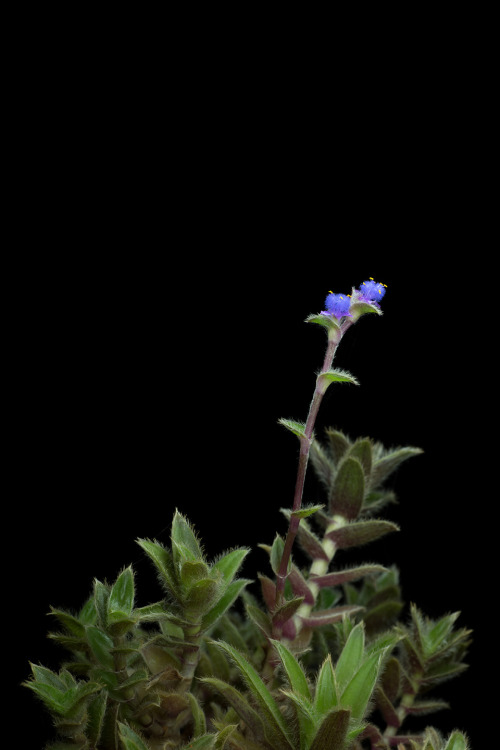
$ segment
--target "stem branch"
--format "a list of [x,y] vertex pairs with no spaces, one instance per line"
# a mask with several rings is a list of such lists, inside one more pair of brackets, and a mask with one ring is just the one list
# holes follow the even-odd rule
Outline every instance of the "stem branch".
[[[315,390],[312,398],[304,431],[304,437],[300,438],[300,449],[297,476],[292,510],[296,511],[300,509],[302,502],[304,484],[310,449],[312,443],[314,426],[321,402],[326,389],[324,383],[318,379],[320,375],[330,370],[338,346],[346,330],[352,325],[352,321],[346,319],[338,330],[330,330],[328,336],[328,344],[322,368],[317,378]],[[282,557],[277,575],[276,594],[276,608],[283,603],[285,582],[288,574],[288,567],[292,548],[299,526],[300,518],[292,515],[290,520]]]

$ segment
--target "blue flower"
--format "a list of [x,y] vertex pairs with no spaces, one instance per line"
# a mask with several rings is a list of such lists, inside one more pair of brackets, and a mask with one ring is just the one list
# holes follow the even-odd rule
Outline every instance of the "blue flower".
[[350,296],[342,294],[335,294],[331,291],[326,298],[325,303],[326,310],[325,312],[332,315],[338,319],[345,316],[349,316],[349,310],[351,302]]
[[385,294],[386,289],[386,285],[374,281],[372,277],[368,280],[363,282],[360,286],[359,290],[361,299],[371,303],[380,301]]

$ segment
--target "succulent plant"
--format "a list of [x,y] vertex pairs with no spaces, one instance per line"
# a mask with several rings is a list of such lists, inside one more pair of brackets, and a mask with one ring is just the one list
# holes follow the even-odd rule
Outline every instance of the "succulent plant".
[[[387,481],[394,471],[422,451],[414,446],[389,449],[369,438],[352,439],[340,429],[328,428],[320,441],[314,435],[315,420],[325,391],[334,383],[358,383],[351,374],[331,367],[335,352],[346,331],[365,313],[379,314],[385,286],[370,279],[349,295],[327,294],[324,311],[306,320],[324,326],[329,340],[306,422],[281,419],[281,424],[298,438],[300,446],[296,485],[292,508],[282,510],[288,526],[286,535],[259,545],[269,557],[269,570],[258,573],[258,586],[251,591],[253,580],[239,576],[251,549],[235,546],[211,562],[207,559],[195,530],[185,516],[175,509],[168,544],[151,538],[136,540],[156,573],[163,595],[159,601],[137,608],[133,566],[125,567],[113,583],[94,581],[92,594],[77,613],[51,608],[58,629],[48,635],[69,654],[58,672],[32,663],[32,676],[24,683],[48,707],[57,737],[47,750],[306,750],[471,750],[465,734],[457,730],[444,738],[434,726],[416,730],[410,726],[418,718],[448,707],[436,694],[436,687],[463,672],[471,631],[456,626],[458,611],[432,621],[413,603],[405,620],[398,568],[360,561],[353,567],[338,567],[337,551],[362,547],[399,529],[382,512],[396,497]],[[322,505],[303,504],[304,479],[310,462],[326,496]]]

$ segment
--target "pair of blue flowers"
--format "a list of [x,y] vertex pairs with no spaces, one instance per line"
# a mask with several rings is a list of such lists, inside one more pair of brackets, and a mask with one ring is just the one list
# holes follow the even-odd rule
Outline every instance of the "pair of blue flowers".
[[[337,294],[330,292],[326,298],[325,303],[326,310],[324,312],[333,316],[337,319],[350,316],[349,311],[352,299],[351,295]],[[357,291],[357,299],[372,303],[376,303],[384,296],[386,289],[386,285],[376,282],[372,278],[363,282]]]

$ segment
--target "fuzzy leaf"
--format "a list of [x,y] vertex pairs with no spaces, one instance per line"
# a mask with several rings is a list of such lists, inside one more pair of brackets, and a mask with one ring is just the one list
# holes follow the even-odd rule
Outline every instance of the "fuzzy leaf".
[[252,582],[250,579],[236,579],[229,584],[222,595],[211,609],[203,615],[201,625],[202,630],[206,631],[214,625],[236,600],[246,585]]
[[373,453],[372,442],[367,438],[362,438],[355,441],[349,451],[349,455],[359,460],[362,466],[365,476],[369,477],[371,472],[373,460]]
[[231,582],[238,571],[245,557],[251,551],[247,548],[237,548],[227,553],[216,561],[212,567],[212,571],[216,570],[220,572],[228,585]]
[[118,722],[118,726],[120,734],[120,738],[124,748],[124,750],[148,750],[148,747],[135,731],[134,731],[127,725],[121,722]]
[[468,744],[464,734],[458,731],[453,731],[446,743],[444,750],[468,750]]
[[413,447],[404,447],[385,454],[379,459],[373,462],[370,485],[373,489],[383,483],[388,477],[401,463],[409,458],[423,453],[422,449]]
[[91,649],[96,659],[105,669],[114,670],[114,660],[111,651],[114,646],[114,642],[105,632],[94,626],[87,626],[87,639]]
[[110,591],[109,586],[94,578],[93,592],[95,608],[97,615],[97,623],[103,628],[107,628],[108,601]]
[[138,539],[137,542],[152,561],[157,569],[162,583],[173,596],[177,599],[179,598],[177,573],[175,569],[170,551],[158,542],[145,539]]
[[303,750],[310,747],[311,743],[316,732],[316,721],[313,707],[311,702],[303,696],[283,688],[279,691],[294,705],[299,725],[300,737],[300,749]]
[[292,599],[285,601],[283,605],[272,614],[272,619],[273,625],[277,628],[281,628],[283,624],[296,614],[297,611],[304,601],[302,597],[296,597]]
[[183,606],[186,617],[190,618],[194,617],[197,619],[207,613],[218,599],[219,587],[217,582],[209,578],[198,581],[190,587],[187,593],[186,599]]
[[327,538],[331,539],[335,544],[338,549],[348,548],[354,546],[360,546],[375,540],[392,531],[399,531],[399,527],[394,523],[389,521],[372,519],[374,520],[358,521],[350,523],[326,533]]
[[196,738],[206,733],[206,723],[205,714],[196,697],[192,693],[188,692],[187,695],[190,705],[191,713],[193,720],[193,736]]
[[279,423],[290,431],[295,435],[300,438],[307,439],[305,433],[305,423],[287,419],[281,418],[278,421]]
[[258,573],[258,577],[261,585],[262,595],[263,599],[268,611],[273,611],[275,607],[276,599],[276,586],[275,582],[268,577]]
[[187,560],[194,561],[203,561],[203,557],[201,549],[196,536],[191,526],[185,517],[176,510],[173,520],[171,531],[172,551],[175,563],[181,563]]
[[[276,576],[278,575],[281,562],[283,556],[284,546],[284,541],[282,537],[277,533],[270,551],[270,559],[271,567]],[[291,564],[289,561],[289,568]]]
[[108,614],[116,612],[121,612],[126,614],[130,614],[133,608],[135,591],[134,586],[134,578],[132,568],[130,566],[121,572],[113,586],[112,586],[108,602]]
[[309,457],[314,470],[324,486],[329,490],[335,474],[335,465],[331,458],[317,440],[314,440],[311,445]]
[[274,742],[280,742],[276,746],[276,750],[283,748],[287,750],[291,750],[292,746],[288,738],[288,730],[285,720],[278,707],[272,695],[253,666],[248,661],[245,656],[225,642],[219,641],[215,643],[217,647],[225,651],[235,663],[242,675],[255,700],[266,718],[266,727],[270,727],[273,732]]
[[86,729],[87,735],[90,742],[97,746],[99,742],[103,728],[106,711],[107,701],[107,695],[105,690],[101,690],[89,704],[87,709],[88,713],[88,721]]
[[340,749],[345,747],[345,742],[349,726],[350,714],[349,709],[335,708],[328,713],[321,724],[310,748],[312,750]]
[[265,738],[264,720],[250,705],[247,699],[232,685],[217,678],[208,677],[210,678],[201,678],[200,681],[211,686],[221,694],[232,707],[240,717],[249,727],[257,739],[262,742]]
[[309,506],[303,507],[295,511],[292,511],[291,514],[292,517],[305,518],[311,515],[324,507],[324,505],[319,505]]
[[306,604],[315,604],[315,598],[300,570],[294,565],[292,565],[288,578],[293,592],[297,596],[302,596]]
[[[297,538],[300,546],[313,560],[317,559],[321,559],[329,562],[329,558],[324,549],[320,540],[312,531],[307,521],[302,519],[298,528]],[[289,509],[281,508],[281,511],[287,519],[290,519],[291,513]]]
[[374,690],[379,673],[382,656],[378,653],[373,653],[361,666],[355,675],[351,679],[342,693],[341,700],[342,705],[350,708],[354,718],[362,719]]
[[374,695],[376,701],[376,705],[387,725],[396,727],[398,729],[401,724],[401,720],[393,704],[389,699],[381,686],[377,685]]
[[350,581],[358,580],[366,576],[369,576],[386,571],[388,569],[378,564],[367,564],[358,567],[329,573],[322,576],[311,576],[309,581],[321,587],[334,587]]
[[350,520],[357,518],[361,509],[363,502],[365,482],[363,469],[359,460],[349,455],[341,464],[338,470],[331,492],[329,502],[329,509],[330,515],[338,514]]
[[216,736],[211,733],[210,734],[206,734],[191,741],[190,742],[186,749],[193,750],[214,750],[215,746],[215,742]]
[[330,315],[316,314],[312,314],[306,318],[305,322],[310,323],[314,323],[320,325],[330,331],[340,331],[340,326],[338,322],[334,317]]
[[303,616],[299,615],[305,627],[309,627],[313,628],[337,622],[343,619],[343,617],[352,615],[364,609],[364,606],[352,605],[342,605],[327,610],[313,611],[307,616]]
[[336,680],[340,690],[344,688],[359,668],[363,658],[365,639],[363,621],[354,626],[350,633],[346,642],[340,654],[335,667]]
[[271,639],[271,641],[278,652],[283,665],[292,691],[310,701],[311,697],[309,686],[304,672],[296,658],[283,644],[276,640]]
[[329,428],[326,431],[330,453],[335,463],[338,463],[350,447],[351,443],[345,434],[340,431]]
[[257,607],[250,604],[246,604],[246,611],[249,618],[253,621],[266,637],[270,637],[272,632],[272,625],[270,616]]
[[337,369],[333,369],[319,374],[317,380],[320,391],[324,393],[330,384],[334,382],[345,382],[357,385],[359,385],[359,383],[353,375],[343,370]]
[[317,675],[315,688],[314,703],[314,708],[317,715],[321,717],[338,705],[338,698],[336,681],[330,654],[328,654],[321,667]]
[[49,614],[55,616],[66,629],[66,630],[79,638],[85,637],[85,627],[79,619],[67,612],[51,607]]

